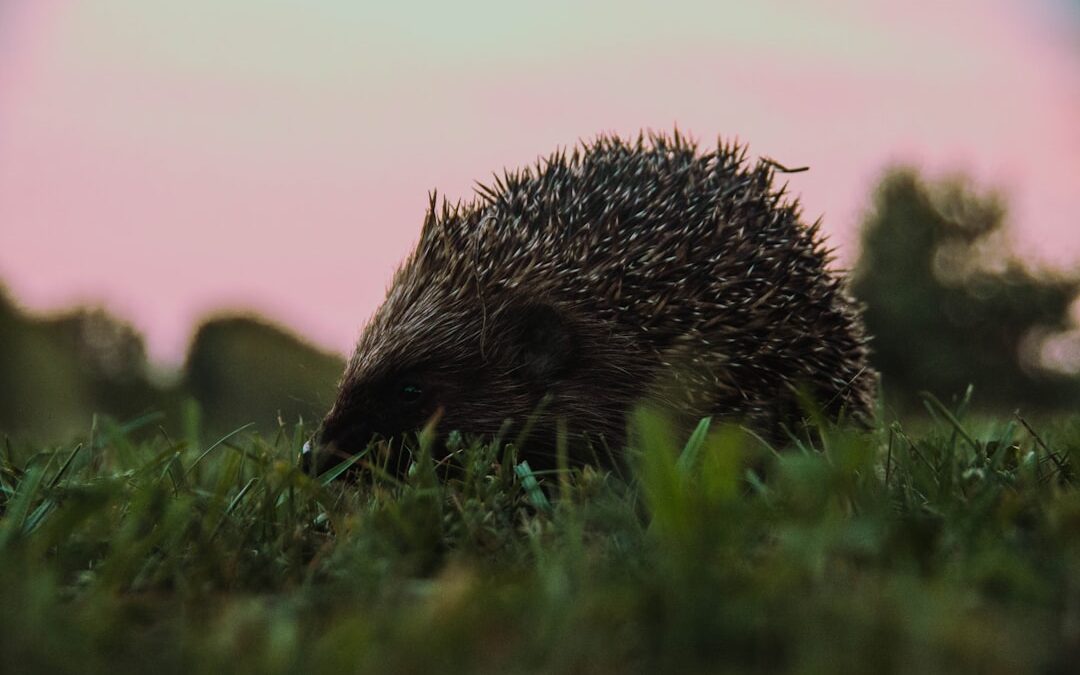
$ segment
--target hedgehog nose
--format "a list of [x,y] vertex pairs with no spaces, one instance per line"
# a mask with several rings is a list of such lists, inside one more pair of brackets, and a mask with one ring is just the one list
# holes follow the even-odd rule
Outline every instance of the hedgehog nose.
[[299,460],[301,470],[307,475],[316,477],[333,468],[350,457],[345,453],[332,441],[328,442],[316,437],[304,443]]
[[303,473],[307,474],[311,474],[315,466],[314,453],[311,440],[307,440],[303,445],[300,457],[300,468]]

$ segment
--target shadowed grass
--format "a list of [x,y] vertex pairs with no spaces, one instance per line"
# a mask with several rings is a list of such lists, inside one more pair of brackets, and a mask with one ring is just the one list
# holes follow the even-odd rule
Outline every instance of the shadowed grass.
[[703,420],[690,438],[677,438],[662,418],[642,410],[635,418],[628,480],[585,467],[539,477],[507,447],[484,446],[454,437],[454,471],[445,471],[426,456],[431,434],[421,434],[416,462],[403,480],[378,475],[356,486],[313,479],[295,467],[307,431],[298,425],[267,439],[241,429],[203,448],[193,428],[182,441],[147,434],[152,417],[121,426],[102,418],[80,443],[44,450],[4,447],[0,454],[0,652],[8,670],[24,672],[418,672],[439,671],[522,672],[1067,672],[1080,658],[1080,501],[1074,471],[1080,452],[1080,417],[1040,428],[1021,418],[975,425],[930,397],[926,401],[935,422],[915,436],[896,423],[867,433],[832,427],[812,428],[779,454],[741,431]]

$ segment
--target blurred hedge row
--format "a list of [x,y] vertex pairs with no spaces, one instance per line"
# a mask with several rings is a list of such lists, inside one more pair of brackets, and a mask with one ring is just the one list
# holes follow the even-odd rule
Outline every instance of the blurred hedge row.
[[[924,389],[947,401],[974,384],[976,403],[991,408],[1023,408],[1038,411],[1080,408],[1080,379],[1061,370],[1080,367],[1080,343],[1069,313],[1080,289],[1080,272],[1053,275],[1033,270],[1018,259],[1008,246],[1003,199],[992,193],[979,193],[960,178],[928,183],[912,169],[900,168],[885,174],[863,224],[860,257],[852,272],[852,292],[867,305],[866,319],[874,340],[874,364],[883,372],[886,400],[894,412],[912,410]],[[161,410],[165,433],[183,417],[178,410],[193,400],[201,411],[203,429],[223,433],[250,421],[267,431],[279,422],[318,418],[328,406],[343,365],[341,358],[319,351],[283,329],[252,316],[213,318],[198,329],[181,373],[164,382],[147,362],[142,338],[129,326],[99,309],[78,309],[62,316],[41,319],[24,315],[0,290],[0,433],[17,438],[60,440],[89,427],[94,412],[123,419]],[[1055,368],[1045,362],[1040,349],[1047,339],[1056,339],[1065,360]]]
[[339,357],[321,352],[284,329],[253,316],[224,316],[206,321],[196,332],[180,374],[156,374],[146,358],[143,340],[132,327],[99,309],[80,308],[59,317],[39,319],[20,314],[7,297],[0,293],[0,411],[0,432],[18,439],[61,440],[90,427],[95,412],[123,420],[161,411],[161,428],[171,434],[195,404],[201,415],[202,427],[212,433],[224,433],[250,421],[263,431],[275,428],[279,420],[315,419],[324,413],[344,364]]

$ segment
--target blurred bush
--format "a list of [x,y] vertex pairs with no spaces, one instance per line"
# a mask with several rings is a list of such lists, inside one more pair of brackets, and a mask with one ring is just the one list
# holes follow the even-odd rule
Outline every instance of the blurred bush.
[[92,416],[99,412],[124,421],[149,412],[162,412],[165,431],[178,434],[183,404],[193,399],[202,413],[201,427],[210,433],[221,434],[252,421],[262,431],[276,430],[279,418],[289,423],[319,418],[327,407],[344,364],[338,357],[319,351],[283,329],[252,317],[219,317],[208,320],[196,331],[183,372],[165,382],[153,377],[141,336],[129,325],[97,308],[82,308],[53,318],[37,319],[22,314],[0,288],[0,430],[0,435],[43,442],[61,441],[90,428]]
[[264,429],[277,426],[277,419],[291,424],[302,418],[307,421],[320,419],[332,402],[336,383],[344,368],[344,363],[340,358],[318,351],[292,334],[252,316],[216,318],[208,321],[199,328],[191,345],[184,372],[183,390],[200,404],[207,427],[217,432],[228,431],[248,422],[255,422],[258,428]]
[[[874,337],[873,360],[883,374],[886,399],[902,411],[914,408],[923,389],[947,401],[974,384],[976,403],[989,407],[1052,410],[1080,407],[1080,378],[1047,367],[1044,345],[1054,343],[1080,371],[1079,341],[1058,339],[1070,326],[1069,309],[1080,291],[1080,274],[1053,276],[1024,266],[1006,244],[1003,201],[994,194],[978,194],[958,178],[929,184],[910,169],[896,169],[884,176],[862,230],[861,253],[852,275],[852,292],[866,304],[866,321]],[[210,319],[197,330],[183,370],[166,383],[147,364],[143,340],[131,326],[96,308],[80,309],[52,318],[38,319],[24,315],[0,289],[0,435],[44,441],[61,441],[88,429],[94,412],[125,420],[153,411],[162,411],[166,432],[177,433],[186,400],[194,400],[202,414],[201,429],[219,435],[250,422],[265,433],[276,429],[279,422],[318,419],[328,407],[344,363],[337,357],[317,350],[289,332],[252,316],[223,316]]]
[[910,167],[890,170],[878,188],[870,212],[863,225],[860,256],[853,270],[852,293],[866,304],[866,321],[873,338],[873,361],[882,373],[886,400],[904,410],[918,402],[918,392],[926,389],[944,400],[961,395],[969,384],[974,385],[976,402],[987,407],[1050,410],[1074,408],[1080,403],[1080,379],[1051,368],[1042,355],[1043,342],[1070,329],[1070,310],[1080,290],[1080,276],[1039,272],[1024,264],[1008,246],[1003,199],[993,193],[979,194],[958,178],[928,184]]
[[119,417],[131,417],[159,405],[159,391],[149,382],[143,341],[134,328],[96,308],[81,308],[50,319],[33,320],[22,315],[0,288],[0,401],[0,431],[15,435],[31,435],[35,438],[65,438],[75,431],[89,428],[91,411],[106,411]]

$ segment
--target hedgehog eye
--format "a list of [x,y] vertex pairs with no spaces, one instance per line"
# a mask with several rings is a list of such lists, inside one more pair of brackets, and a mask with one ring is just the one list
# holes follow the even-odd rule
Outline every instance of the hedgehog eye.
[[407,404],[412,404],[419,401],[423,393],[421,388],[417,384],[409,382],[401,386],[398,393],[401,401]]

